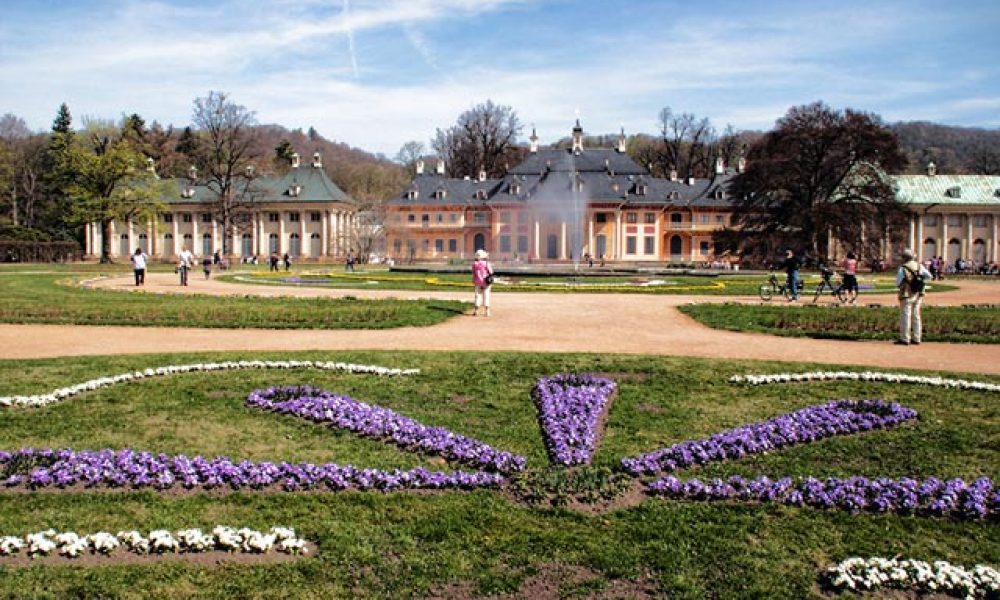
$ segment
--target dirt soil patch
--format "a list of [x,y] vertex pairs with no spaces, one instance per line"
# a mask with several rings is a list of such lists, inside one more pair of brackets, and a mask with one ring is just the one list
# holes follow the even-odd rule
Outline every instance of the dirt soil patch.
[[596,571],[583,566],[556,563],[541,566],[536,574],[525,578],[515,594],[479,595],[475,593],[476,585],[472,582],[458,582],[444,586],[432,591],[428,598],[439,600],[462,600],[485,599],[498,600],[530,598],[532,600],[557,600],[569,596],[576,599],[587,600],[622,600],[626,599],[641,600],[658,597],[655,584],[647,578],[632,580],[619,580],[607,581]]
[[0,558],[0,566],[21,567],[28,567],[40,565],[53,566],[82,566],[87,567],[129,565],[147,565],[167,561],[180,561],[205,566],[250,565],[281,563],[311,558],[317,556],[318,548],[315,544],[307,543],[304,554],[294,555],[274,551],[262,554],[246,553],[231,553],[223,551],[192,553],[187,552],[140,555],[120,549],[112,554],[108,555],[86,553],[76,558],[69,558],[55,554],[31,558],[23,554]]

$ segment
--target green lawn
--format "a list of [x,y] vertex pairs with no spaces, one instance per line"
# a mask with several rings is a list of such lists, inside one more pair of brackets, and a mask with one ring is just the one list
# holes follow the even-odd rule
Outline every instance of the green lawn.
[[[557,583],[565,596],[623,585],[646,588],[652,596],[678,598],[819,597],[818,570],[849,556],[902,556],[967,565],[1000,563],[1000,524],[749,505],[686,503],[651,498],[632,508],[593,513],[523,505],[496,491],[428,493],[201,493],[178,496],[153,493],[0,493],[0,533],[21,535],[50,527],[80,531],[196,527],[209,528],[219,523],[264,529],[273,525],[290,526],[319,545],[319,556],[284,564],[259,566],[209,566],[173,561],[143,566],[0,568],[0,597],[403,597],[465,589],[467,594],[516,593],[526,579],[569,567],[587,574],[587,581]],[[438,461],[289,417],[248,409],[242,403],[250,390],[270,385],[309,383],[376,404],[526,456],[532,472],[548,467],[529,390],[537,377],[565,371],[596,372],[617,380],[619,387],[594,464],[615,469],[619,459],[835,398],[878,398],[901,402],[921,413],[917,423],[889,431],[837,438],[743,460],[680,473],[686,476],[765,475],[1000,477],[1000,403],[996,394],[871,383],[815,383],[746,388],[725,383],[732,374],[814,369],[815,365],[580,354],[354,352],[264,355],[159,355],[0,362],[0,394],[40,393],[95,377],[162,365],[244,358],[323,359],[423,369],[420,375],[394,379],[316,371],[244,371],[174,375],[100,390],[42,409],[0,410],[0,450],[26,446],[113,447],[262,460],[329,461],[384,468],[423,465],[444,468]]]
[[[798,306],[778,305],[697,304],[678,307],[682,312],[711,327],[736,331],[751,331],[783,336],[860,340],[865,339],[891,340],[898,337],[899,325],[899,307],[879,307],[875,308],[846,306],[834,307],[802,305]],[[927,306],[922,308],[923,341],[996,344],[1000,342],[1000,308]]]
[[[73,282],[102,273],[121,275],[131,272],[118,267],[98,271],[91,265],[53,268],[38,264],[35,271],[23,269],[0,270],[0,323],[38,323],[230,328],[327,329],[378,329],[408,326],[427,326],[437,324],[463,312],[468,303],[443,300],[369,300],[357,299],[226,297],[202,295],[181,295],[84,289]],[[196,286],[198,273],[192,272],[192,280]]]

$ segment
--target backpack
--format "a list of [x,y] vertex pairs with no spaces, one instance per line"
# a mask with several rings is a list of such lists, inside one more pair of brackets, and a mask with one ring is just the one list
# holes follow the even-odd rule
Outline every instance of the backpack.
[[920,270],[914,271],[909,268],[904,266],[904,269],[909,273],[909,277],[907,279],[908,287],[910,295],[915,295],[924,293],[925,286],[925,282],[919,271]]

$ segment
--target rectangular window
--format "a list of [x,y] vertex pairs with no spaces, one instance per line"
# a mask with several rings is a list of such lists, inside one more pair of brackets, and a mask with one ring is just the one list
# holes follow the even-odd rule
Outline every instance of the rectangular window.
[[655,237],[649,236],[644,237],[644,253],[648,255],[653,255],[655,252]]
[[528,253],[528,236],[524,235],[520,235],[517,239],[517,253]]
[[292,222],[299,222],[300,218],[300,214],[296,212],[291,212],[293,213],[289,213],[289,221]]
[[644,213],[644,220],[645,224],[655,224],[656,222],[656,213]]
[[509,235],[500,236],[500,251],[502,252],[509,253],[511,250],[511,239]]
[[425,225],[429,223],[430,218],[429,214],[422,214],[421,217],[421,222]]
[[715,218],[715,223],[718,224],[724,224],[725,220],[725,219],[724,215],[716,215]]
[[637,213],[631,212],[627,213],[626,214],[626,223],[629,224],[636,224],[637,222],[638,217]]
[[510,223],[510,213],[507,211],[501,211],[499,214],[499,222],[502,223]]
[[517,223],[522,224],[528,223],[528,219],[529,215],[527,211],[521,211],[517,212]]
[[443,239],[436,239],[435,242],[435,251],[439,253],[443,252],[444,248],[444,243]]
[[321,213],[317,211],[314,211],[310,212],[310,221],[313,222],[320,222],[321,220]]
[[608,219],[607,218],[607,213],[596,213],[595,218],[595,222],[598,223],[606,223]]
[[709,224],[710,220],[710,215],[706,214],[702,214],[701,216],[700,214],[700,220],[701,224]]
[[710,252],[710,243],[707,241],[701,241],[699,247],[701,255],[708,255]]
[[393,243],[393,248],[396,255],[400,254],[402,248],[402,244],[400,239],[395,239]]
[[459,219],[459,217],[458,213],[451,213],[450,217],[450,221],[453,223],[457,223]]
[[948,226],[953,227],[961,226],[961,222],[962,220],[960,215],[948,215]]
[[637,238],[634,236],[630,236],[626,238],[626,253],[632,255],[636,254],[637,246]]
[[268,213],[268,220],[273,223],[275,222],[279,222],[280,218],[280,217],[279,213],[278,213],[270,212],[272,213]]
[[448,251],[452,253],[458,252],[457,251],[457,240],[455,239],[449,239],[448,242]]
[[436,215],[437,219],[436,219],[438,223],[443,223],[444,221],[444,215],[440,213],[439,213]]
[[412,214],[408,214],[407,217],[408,222],[412,223],[415,222],[415,215],[411,213]]
[[212,221],[212,214],[210,213],[202,213],[201,217],[201,221],[204,223],[211,223]]
[[173,215],[168,213],[163,215],[163,221],[166,223],[172,223],[173,221]]
[[192,221],[192,215],[189,213],[186,213],[182,214],[182,222],[187,223],[191,223]]
[[488,213],[482,212],[476,212],[474,215],[474,219],[475,223],[480,224],[484,224],[488,222]]
[[986,227],[986,222],[987,220],[985,215],[976,215],[974,218],[974,227],[981,228]]
[[926,215],[924,218],[924,225],[928,227],[936,227],[938,224],[938,220],[937,215]]

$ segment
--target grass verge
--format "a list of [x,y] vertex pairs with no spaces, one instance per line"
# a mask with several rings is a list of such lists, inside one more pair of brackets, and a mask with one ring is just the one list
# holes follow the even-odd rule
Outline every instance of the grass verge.
[[[4,595],[12,597],[335,597],[394,598],[457,591],[466,595],[519,594],[525,582],[568,565],[593,575],[587,589],[649,589],[652,596],[677,598],[822,597],[816,583],[820,568],[849,556],[896,555],[968,565],[1000,563],[1000,524],[751,505],[687,503],[650,499],[634,507],[593,514],[521,504],[498,492],[289,494],[201,493],[178,496],[148,492],[56,493],[0,493],[0,534],[22,534],[47,528],[84,531],[215,526],[219,523],[251,527],[290,526],[320,546],[317,558],[272,565],[197,565],[180,561],[134,566],[0,568]],[[681,473],[690,476],[762,475],[963,477],[1000,476],[1000,405],[996,394],[862,382],[835,382],[743,388],[725,383],[730,374],[813,369],[815,365],[588,354],[361,352],[275,355],[205,354],[66,358],[55,360],[0,361],[0,394],[39,393],[95,377],[160,365],[235,359],[320,359],[422,369],[418,376],[388,379],[334,372],[274,371],[190,373],[102,389],[43,409],[0,411],[0,450],[26,446],[115,447],[260,460],[331,461],[381,468],[423,465],[447,469],[440,461],[289,417],[248,409],[242,403],[249,391],[262,386],[306,383],[327,388],[526,456],[530,469],[544,475],[549,466],[529,391],[539,376],[581,370],[611,377],[620,385],[594,465],[615,470],[619,459],[836,398],[875,397],[906,404],[921,413],[918,423],[892,430],[839,438]],[[582,584],[550,580],[556,589],[573,590]]]
[[[895,307],[862,308],[858,307],[790,306],[766,306],[723,304],[698,304],[678,307],[683,313],[710,327],[735,331],[750,331],[782,336],[856,340],[891,340],[898,337],[899,325],[899,309]],[[1000,343],[1000,308],[941,307],[927,306],[922,308],[923,341],[995,344]]]

